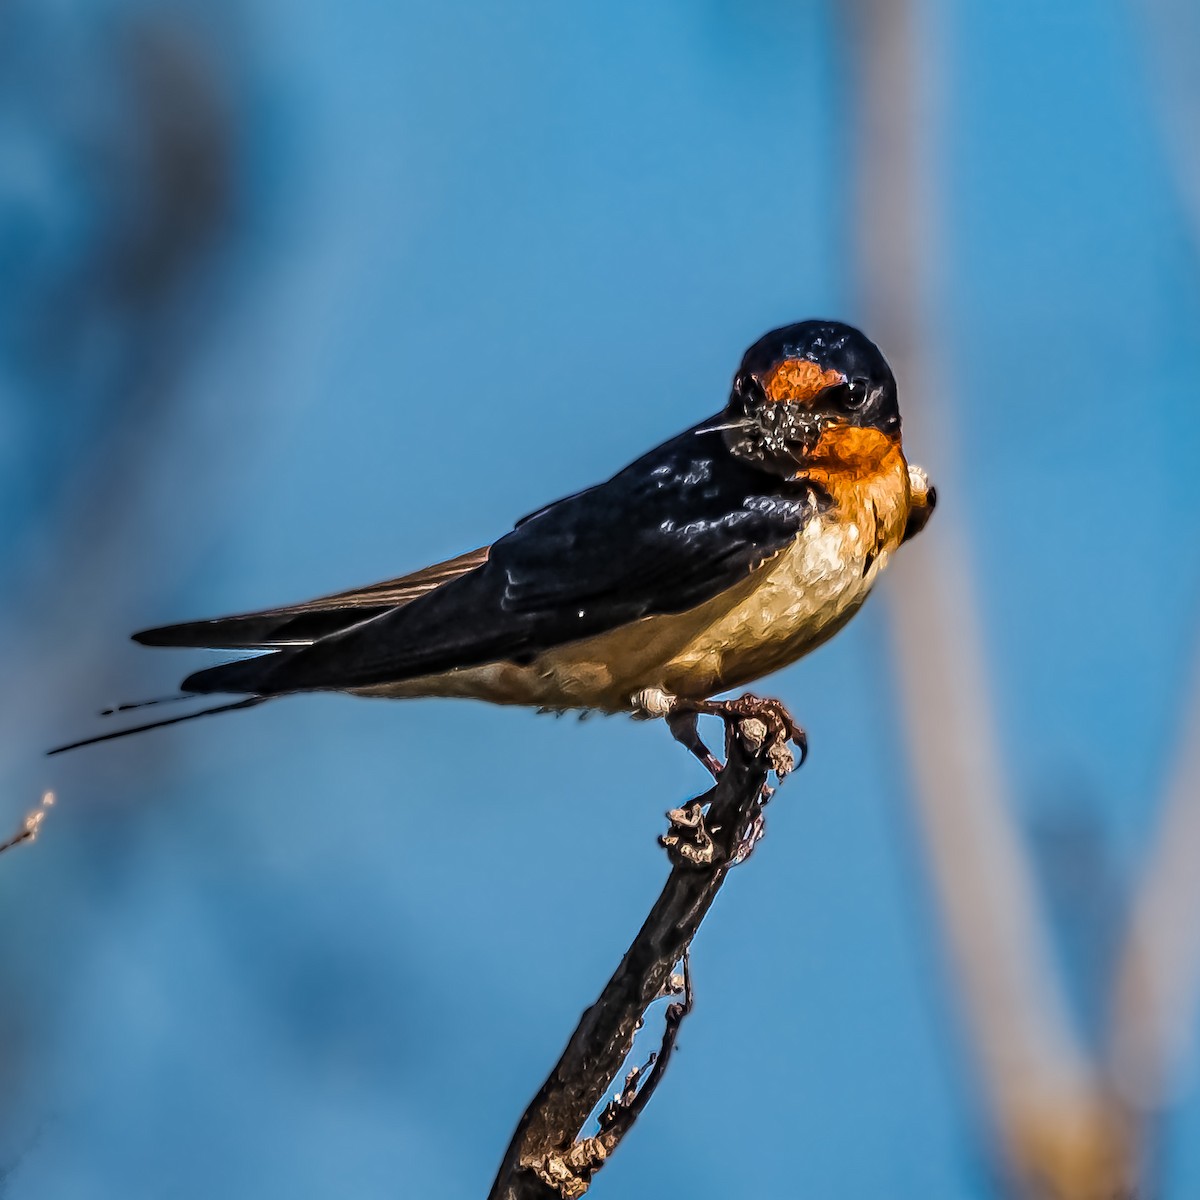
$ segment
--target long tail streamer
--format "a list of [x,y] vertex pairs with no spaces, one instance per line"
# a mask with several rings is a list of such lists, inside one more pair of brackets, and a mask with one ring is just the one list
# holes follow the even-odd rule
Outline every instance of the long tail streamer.
[[211,715],[254,707],[264,702],[271,697],[259,696],[252,696],[237,701],[208,708],[181,716],[164,719],[114,731],[87,738],[48,750],[47,755],[52,756],[82,747],[184,722]]

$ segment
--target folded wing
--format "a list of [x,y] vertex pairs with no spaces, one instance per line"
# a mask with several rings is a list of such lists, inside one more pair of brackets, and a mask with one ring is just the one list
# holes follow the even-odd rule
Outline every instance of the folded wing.
[[795,539],[826,500],[807,483],[789,484],[740,463],[729,455],[717,432],[699,432],[703,425],[671,440],[603,484],[539,510],[492,546],[486,560],[404,603],[325,635],[307,645],[198,672],[183,683],[185,691],[272,694],[297,690],[365,688],[496,660],[532,661],[539,653],[653,615],[686,611],[731,587]]

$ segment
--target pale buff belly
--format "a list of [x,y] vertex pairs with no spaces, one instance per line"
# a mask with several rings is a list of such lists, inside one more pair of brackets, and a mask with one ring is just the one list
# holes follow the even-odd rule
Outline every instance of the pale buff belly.
[[592,709],[611,712],[629,711],[633,694],[652,687],[683,697],[697,699],[746,684],[794,661],[836,633],[864,601],[888,557],[885,549],[872,557],[867,539],[857,527],[814,520],[790,547],[763,565],[743,583],[698,607],[679,614],[653,617],[546,652],[528,665],[492,663],[365,689],[360,694],[396,698],[434,696],[458,697],[555,709]]

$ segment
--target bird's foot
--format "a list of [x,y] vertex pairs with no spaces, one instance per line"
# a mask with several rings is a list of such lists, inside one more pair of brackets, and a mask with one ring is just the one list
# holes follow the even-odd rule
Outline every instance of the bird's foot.
[[[808,751],[807,734],[782,702],[774,698],[765,698],[747,693],[730,700],[702,702],[694,706],[698,712],[719,716],[727,722],[736,721],[742,736],[755,751],[765,748],[767,758],[779,781],[805,761]],[[794,744],[799,752],[799,763],[795,760],[788,744]]]
[[[759,697],[748,693],[730,700],[685,700],[659,689],[647,688],[632,697],[634,715],[648,719],[663,717],[673,736],[703,764],[716,779],[724,766],[701,739],[698,729],[698,717],[705,714],[719,717],[727,724],[736,723],[743,738],[756,751],[766,746],[767,759],[779,780],[805,761],[808,750],[806,733],[779,699]],[[799,749],[799,763],[795,761],[788,745],[789,741]],[[769,798],[770,790],[765,788],[764,800]]]

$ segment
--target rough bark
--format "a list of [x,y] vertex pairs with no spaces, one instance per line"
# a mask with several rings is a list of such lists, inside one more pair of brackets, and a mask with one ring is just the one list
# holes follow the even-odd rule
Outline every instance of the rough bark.
[[[727,722],[727,764],[715,788],[668,815],[672,829],[661,839],[674,864],[666,885],[600,997],[587,1009],[559,1060],[520,1119],[490,1193],[490,1200],[570,1200],[585,1194],[592,1178],[626,1135],[654,1091],[669,1060],[679,1026],[691,1007],[691,984],[686,956],[691,942],[732,866],[745,860],[763,829],[762,808],[773,746],[759,720]],[[600,1114],[597,1133],[582,1137],[585,1125],[620,1074],[650,1006],[664,995],[680,996],[667,1007],[661,1047],[645,1067],[631,1069],[614,1098]],[[674,972],[682,960],[682,978]]]

